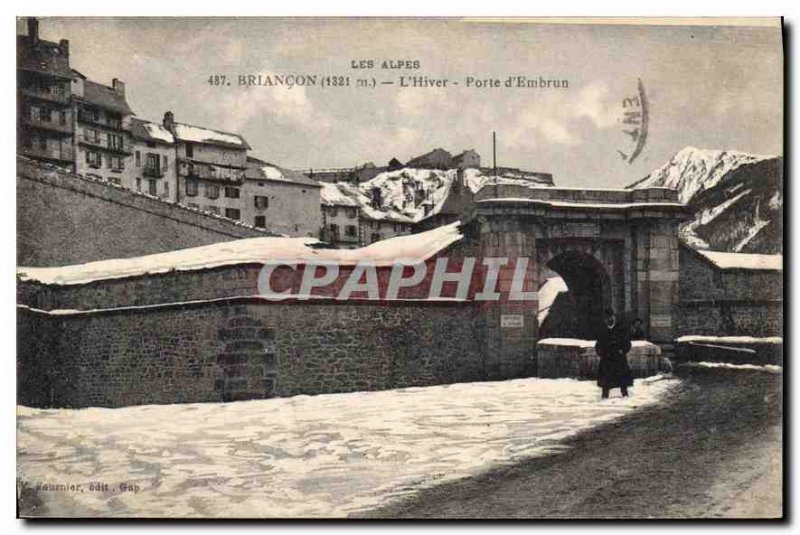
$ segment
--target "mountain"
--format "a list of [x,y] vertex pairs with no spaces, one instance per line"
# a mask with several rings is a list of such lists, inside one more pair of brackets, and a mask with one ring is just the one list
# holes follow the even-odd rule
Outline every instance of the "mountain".
[[775,156],[753,155],[736,151],[710,150],[687,147],[677,153],[665,164],[640,181],[628,187],[665,187],[678,189],[680,201],[687,203],[693,217],[681,225],[681,236],[694,247],[722,251],[771,254],[783,252],[783,158]]

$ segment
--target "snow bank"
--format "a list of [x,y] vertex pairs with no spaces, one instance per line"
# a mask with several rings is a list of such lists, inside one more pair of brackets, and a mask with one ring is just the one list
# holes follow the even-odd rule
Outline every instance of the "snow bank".
[[545,338],[537,342],[538,347],[539,346],[547,345],[552,346],[575,347],[582,348],[594,348],[596,341],[570,338]]
[[545,283],[541,287],[538,292],[539,306],[539,311],[537,315],[538,324],[541,326],[549,314],[550,309],[559,294],[568,292],[568,287],[561,277],[552,277],[547,279]]
[[674,339],[678,343],[689,343],[694,342],[744,344],[783,344],[782,337],[759,337],[761,338],[746,336],[718,336],[696,335],[686,335]]
[[[69,494],[71,513],[110,516],[191,517],[340,517],[380,505],[438,483],[475,475],[495,467],[561,450],[564,438],[661,401],[678,379],[636,381],[630,398],[613,397],[602,402],[595,384],[567,379],[530,379],[460,384],[345,394],[334,394],[242,402],[139,406],[117,409],[48,410],[18,407],[18,477],[27,482],[52,482],[87,485],[97,480],[116,486],[122,482],[140,485],[140,493],[89,492]],[[42,493],[42,500],[59,499],[52,494]]]
[[782,373],[782,367],[777,365],[771,365],[735,364],[719,362],[686,362],[679,365],[683,366],[705,368],[716,368],[736,370],[745,370],[762,371],[772,373]]
[[[597,340],[589,340],[569,338],[545,338],[537,342],[538,347],[544,345],[554,346],[588,348],[594,348]],[[631,342],[632,349],[637,348],[655,348],[660,352],[660,348],[651,342],[644,340],[636,340]]]
[[106,260],[71,266],[41,268],[37,267],[17,267],[17,273],[22,281],[36,281],[49,284],[80,284],[98,280],[105,280],[173,271],[189,271],[236,264],[282,262],[302,264],[312,262],[323,263],[330,262],[342,265],[354,265],[361,262],[382,266],[392,265],[402,260],[422,262],[463,237],[459,230],[460,222],[456,222],[426,232],[383,240],[358,249],[315,249],[308,246],[319,242],[314,238],[287,238],[271,237],[242,239],[175,251],[131,258]]
[[710,251],[706,250],[697,250],[697,252],[703,256],[720,269],[736,269],[759,270],[775,270],[782,271],[783,267],[783,257],[779,254],[770,255],[764,254],[752,254]]

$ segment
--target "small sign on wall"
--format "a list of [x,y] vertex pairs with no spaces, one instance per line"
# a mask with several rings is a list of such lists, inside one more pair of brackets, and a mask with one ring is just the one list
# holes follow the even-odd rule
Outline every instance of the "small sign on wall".
[[671,315],[657,315],[653,314],[650,319],[651,327],[671,327]]
[[501,328],[520,328],[524,327],[524,316],[521,314],[501,314]]

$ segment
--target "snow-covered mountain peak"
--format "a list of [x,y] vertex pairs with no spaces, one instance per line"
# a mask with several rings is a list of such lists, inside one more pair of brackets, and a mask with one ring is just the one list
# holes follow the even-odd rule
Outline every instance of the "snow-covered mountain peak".
[[774,158],[774,156],[756,155],[730,150],[703,149],[691,146],[687,146],[675,154],[666,164],[652,172],[649,176],[634,186],[638,188],[659,186],[678,189],[681,202],[689,202],[698,192],[714,187],[729,173],[743,165],[756,163],[768,159]]

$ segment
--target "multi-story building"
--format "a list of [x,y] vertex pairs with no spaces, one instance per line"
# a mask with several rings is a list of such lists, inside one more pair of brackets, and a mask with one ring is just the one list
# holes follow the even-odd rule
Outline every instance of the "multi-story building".
[[131,158],[133,153],[130,120],[133,114],[126,101],[124,83],[115,78],[110,87],[91,81],[79,72],[73,69],[71,90],[74,104],[76,149],[75,154],[75,173],[103,180],[132,189],[134,188]]
[[259,228],[267,228],[272,231],[294,237],[317,237],[322,221],[320,192],[323,185],[299,172],[286,169],[253,157],[247,157],[247,165],[241,198],[243,202],[243,222]]
[[468,149],[452,158],[452,166],[459,169],[476,168],[480,168],[481,157],[474,149]]
[[360,204],[356,198],[345,193],[339,184],[325,183],[322,186],[321,199],[322,221],[320,239],[337,248],[348,249],[357,248],[361,245],[360,230]]
[[372,207],[362,205],[359,216],[359,229],[360,241],[362,245],[368,245],[383,240],[397,236],[411,234],[414,221],[410,218],[393,210],[379,211],[370,208]]
[[17,35],[18,136],[18,152],[22,155],[58,166],[66,170],[74,171],[73,114],[71,100],[69,50],[69,41],[63,40],[56,43],[39,39],[37,18],[28,18],[28,35]]
[[194,208],[204,210],[236,220],[242,220],[242,189],[247,161],[247,151],[250,147],[244,139],[239,135],[187,124],[175,122],[173,113],[168,111],[164,116],[162,124],[174,136],[176,148],[178,190],[176,201]]
[[131,119],[131,131],[133,143],[133,161],[132,168],[134,189],[169,200],[176,201],[178,193],[176,145],[173,134],[161,124],[135,118]]

